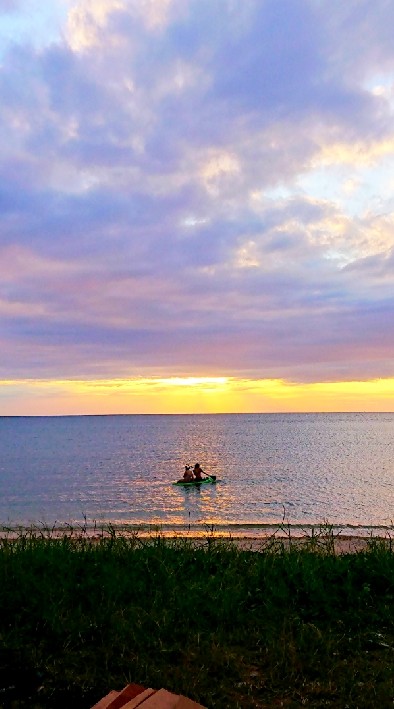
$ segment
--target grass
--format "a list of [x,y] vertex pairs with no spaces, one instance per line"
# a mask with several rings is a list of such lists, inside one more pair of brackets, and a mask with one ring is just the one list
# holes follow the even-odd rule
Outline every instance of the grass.
[[394,565],[391,544],[371,540],[366,551],[349,555],[335,555],[331,533],[312,537],[307,545],[290,544],[289,548],[274,538],[258,553],[238,550],[233,544],[208,538],[198,548],[188,540],[167,541],[159,536],[149,541],[135,537],[127,538],[111,533],[94,542],[83,536],[54,539],[45,534],[21,533],[16,540],[5,539],[0,542],[0,707],[18,709],[64,708],[87,709],[110,689],[121,689],[128,681],[181,693],[210,708],[301,707],[392,707],[394,696]]

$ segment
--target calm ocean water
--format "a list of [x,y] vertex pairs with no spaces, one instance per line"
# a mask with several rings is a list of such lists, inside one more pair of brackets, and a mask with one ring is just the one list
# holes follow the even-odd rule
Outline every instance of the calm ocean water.
[[[292,525],[318,525],[326,520],[346,530],[353,525],[361,532],[370,527],[389,527],[394,519],[394,414],[353,414],[144,415],[61,417],[0,417],[0,524],[7,526],[39,524],[62,526],[89,523],[123,525],[160,524],[165,529],[179,525],[203,530],[214,525],[219,531],[223,524],[233,531],[251,524],[254,534],[268,525],[280,524],[283,518]],[[216,486],[187,489],[173,487],[170,482],[182,476],[184,465],[197,462],[221,480]]]

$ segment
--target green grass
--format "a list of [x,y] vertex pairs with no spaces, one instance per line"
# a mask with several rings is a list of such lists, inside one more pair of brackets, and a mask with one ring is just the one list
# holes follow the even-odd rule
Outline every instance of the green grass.
[[233,544],[207,539],[199,548],[187,541],[166,541],[160,537],[150,541],[111,534],[94,543],[83,537],[54,540],[48,536],[25,533],[15,541],[0,541],[0,707],[86,709],[111,689],[121,689],[128,681],[181,693],[210,708],[297,707],[392,707],[394,694],[394,566],[391,546],[374,540],[365,552],[348,555],[335,555],[330,534],[323,544],[315,538],[301,548],[294,542],[288,550],[275,539],[258,553],[238,550]]

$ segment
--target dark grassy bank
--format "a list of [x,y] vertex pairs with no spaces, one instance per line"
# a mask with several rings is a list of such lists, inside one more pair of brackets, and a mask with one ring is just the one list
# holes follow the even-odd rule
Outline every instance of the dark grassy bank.
[[159,538],[149,543],[138,538],[127,539],[113,535],[93,543],[88,540],[37,538],[27,534],[14,541],[0,541],[0,707],[87,709],[110,689],[134,682],[183,694],[211,708],[294,707],[392,707],[394,695],[394,563],[390,546],[373,541],[366,552],[337,557],[328,538],[327,545],[316,549],[314,544],[285,551],[279,544],[260,553],[239,551],[232,545],[207,540],[202,548],[196,548],[189,542],[166,542]]

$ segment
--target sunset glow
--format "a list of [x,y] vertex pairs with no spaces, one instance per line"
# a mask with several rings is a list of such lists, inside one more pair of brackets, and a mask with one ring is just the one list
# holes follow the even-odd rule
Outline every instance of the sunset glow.
[[391,411],[394,394],[394,379],[379,380],[366,382],[343,382],[300,384],[285,382],[281,380],[246,380],[221,377],[181,378],[177,377],[162,379],[107,380],[93,381],[62,381],[52,382],[40,381],[0,382],[4,395],[4,407],[0,414],[17,415],[20,399],[24,399],[25,415],[95,414],[134,413],[195,413],[280,412],[381,411]]

